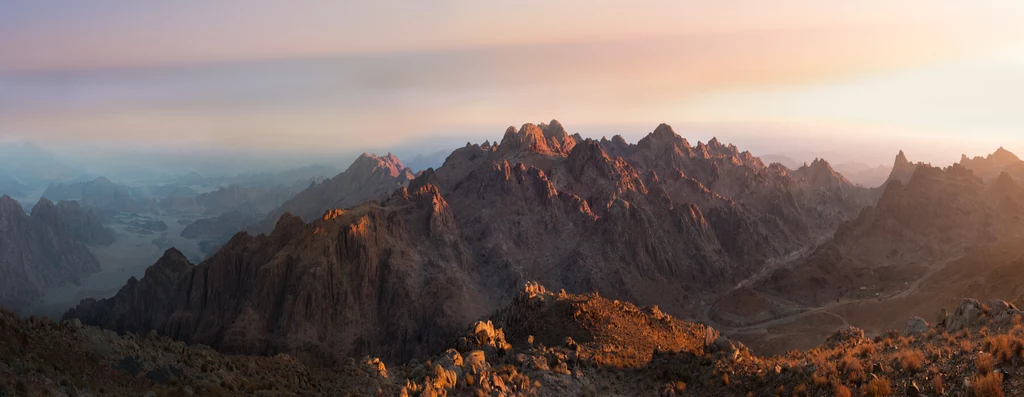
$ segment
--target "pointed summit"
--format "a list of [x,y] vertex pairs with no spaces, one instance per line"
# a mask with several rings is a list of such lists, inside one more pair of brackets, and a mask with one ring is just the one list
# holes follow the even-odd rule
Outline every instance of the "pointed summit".
[[45,197],[41,197],[34,207],[33,207],[31,213],[31,217],[48,216],[57,216],[57,212],[55,204],[51,201]]
[[671,126],[665,123],[662,123],[651,133],[655,136],[661,137],[663,136],[672,137],[676,136],[676,134]]
[[1020,158],[1013,153],[1007,150],[1003,147],[999,147],[993,154],[989,156],[991,159],[995,160],[999,163],[1003,164],[1017,162],[1021,162]]
[[657,150],[662,148],[671,146],[681,150],[689,152],[692,149],[689,142],[674,132],[673,128],[667,124],[662,123],[652,132],[638,142],[636,146],[650,150]]
[[171,247],[164,252],[160,259],[149,268],[148,268],[145,275],[149,276],[151,272],[158,268],[161,271],[173,274],[182,274],[193,266],[183,253],[174,247]]
[[908,164],[910,164],[910,162],[907,157],[904,151],[900,150],[895,159],[894,165],[897,166]]
[[892,170],[887,181],[898,180],[904,185],[908,183],[920,164],[915,164],[910,162],[903,150],[900,150],[895,159]]

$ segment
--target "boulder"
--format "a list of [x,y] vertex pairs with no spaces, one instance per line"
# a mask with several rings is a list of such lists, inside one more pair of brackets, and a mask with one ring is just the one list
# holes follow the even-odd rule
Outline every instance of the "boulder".
[[1002,300],[996,299],[992,299],[987,302],[989,309],[989,313],[994,316],[1005,312],[1009,310],[1017,310],[1017,308],[1012,304]]
[[828,344],[843,344],[851,342],[855,344],[865,339],[864,330],[851,326],[836,331],[826,339]]
[[935,324],[937,326],[948,326],[947,322],[949,315],[949,313],[947,309],[943,308],[939,310]]
[[947,319],[947,328],[951,331],[958,331],[972,325],[977,324],[982,314],[982,306],[980,302],[974,299],[964,298],[954,314]]
[[486,360],[485,352],[481,350],[475,350],[468,353],[465,358],[463,367],[464,371],[470,374],[480,374],[489,370],[490,367]]
[[904,335],[917,335],[926,333],[929,329],[929,325],[923,318],[919,317],[913,317],[908,319],[906,327],[904,331]]
[[714,345],[716,346],[718,351],[722,351],[726,353],[730,353],[734,351],[735,347],[733,343],[727,338],[723,337],[719,337],[714,341]]

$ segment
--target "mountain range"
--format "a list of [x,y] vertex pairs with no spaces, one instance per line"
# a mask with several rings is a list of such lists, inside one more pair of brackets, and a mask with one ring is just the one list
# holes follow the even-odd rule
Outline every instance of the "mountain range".
[[[552,287],[581,292],[596,291],[610,297],[660,306],[672,314],[693,317],[701,310],[701,301],[760,271],[766,262],[816,243],[871,202],[874,192],[852,185],[822,160],[797,170],[766,165],[750,153],[714,140],[693,146],[664,124],[633,145],[618,137],[597,142],[568,134],[558,121],[508,129],[500,143],[471,144],[454,151],[439,169],[427,169],[403,186],[413,175],[392,157],[361,156],[344,174],[313,186],[283,205],[272,234],[237,234],[206,261],[194,266],[172,249],[140,280],[132,280],[112,299],[85,301],[65,316],[120,331],[141,333],[152,329],[184,341],[207,344],[227,352],[257,354],[293,353],[317,362],[372,353],[390,359],[404,359],[436,351],[465,325],[507,303],[525,280],[538,280]],[[354,206],[336,186],[351,186],[361,192],[380,192],[379,200]]]
[[84,182],[63,183],[51,184],[41,195],[51,200],[73,200],[78,201],[80,205],[99,210],[105,215],[111,215],[120,212],[128,212],[141,213],[158,211],[158,204],[155,199],[143,200],[137,199],[131,194],[131,190],[128,186],[115,183],[104,177],[99,177],[90,181]]
[[[66,354],[41,349],[47,339],[104,370],[107,390],[137,392],[140,384],[165,390],[237,394],[288,390],[311,394],[441,395],[634,395],[642,391],[670,395],[740,395],[768,391],[781,395],[922,394],[982,395],[978,384],[1024,390],[1015,373],[1021,314],[1012,303],[990,298],[1022,299],[1016,270],[1024,258],[1024,189],[1019,174],[1024,162],[1004,149],[943,168],[912,161],[901,150],[878,188],[855,183],[822,158],[794,167],[764,160],[718,139],[693,144],[663,123],[634,144],[621,137],[586,139],[554,121],[508,128],[500,140],[456,148],[440,166],[415,173],[395,156],[362,155],[340,174],[288,192],[267,186],[229,185],[184,201],[163,199],[155,211],[190,208],[216,216],[193,221],[181,234],[217,248],[196,264],[174,247],[108,299],[86,299],[65,313],[60,324],[0,317],[0,333],[18,334],[18,346],[68,369],[86,365],[65,363]],[[91,182],[51,186],[51,194],[80,198],[84,203],[39,201],[28,216],[10,197],[0,198],[0,250],[8,279],[0,305],[25,305],[46,288],[76,281],[99,268],[83,244],[104,244],[110,237],[89,206],[117,211],[158,203],[153,199],[136,200],[127,187],[99,178]]]

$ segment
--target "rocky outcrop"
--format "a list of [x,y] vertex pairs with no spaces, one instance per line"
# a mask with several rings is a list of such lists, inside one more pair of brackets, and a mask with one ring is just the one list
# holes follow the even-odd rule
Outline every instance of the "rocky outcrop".
[[79,283],[83,276],[99,271],[100,267],[96,260],[75,234],[65,223],[57,206],[45,198],[40,200],[33,208],[31,215],[25,214],[19,203],[5,195],[0,198],[0,307],[16,310],[20,310],[41,296],[47,289],[58,286]]
[[981,303],[974,299],[965,298],[954,313],[946,320],[946,327],[951,331],[958,331],[971,326],[977,325],[983,314],[983,307]]
[[902,334],[909,336],[914,335],[918,335],[926,333],[930,329],[928,323],[923,318],[919,317],[913,317],[907,320],[907,324]]
[[564,156],[570,153],[577,141],[574,137],[570,136],[557,120],[553,120],[548,124],[542,123],[538,126],[531,123],[524,124],[518,131],[513,127],[508,127],[503,138],[500,143],[499,150],[504,156],[511,158],[526,152],[552,156]]

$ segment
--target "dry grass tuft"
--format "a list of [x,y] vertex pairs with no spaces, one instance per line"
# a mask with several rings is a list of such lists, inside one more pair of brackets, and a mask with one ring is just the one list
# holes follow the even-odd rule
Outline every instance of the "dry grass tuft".
[[992,372],[989,374],[975,377],[971,379],[971,387],[972,395],[976,397],[1003,397],[1004,393],[1002,387],[1002,375],[998,373]]
[[992,372],[995,364],[995,360],[992,354],[984,353],[980,353],[975,360],[975,367],[979,374],[986,374]]
[[891,386],[890,382],[887,378],[881,377],[873,379],[861,387],[861,394],[868,397],[888,397],[892,395]]
[[940,395],[945,394],[946,391],[942,376],[942,374],[937,374],[932,378],[932,382],[933,390],[936,395]]
[[920,372],[923,368],[925,358],[922,352],[918,350],[902,350],[897,355],[897,360],[901,369],[908,372],[913,373]]

